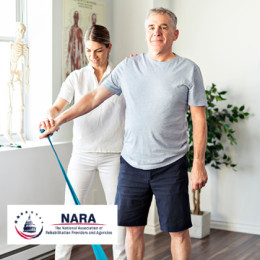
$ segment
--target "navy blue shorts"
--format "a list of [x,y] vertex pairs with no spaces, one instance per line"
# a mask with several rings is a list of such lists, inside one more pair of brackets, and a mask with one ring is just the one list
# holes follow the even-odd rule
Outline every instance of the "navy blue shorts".
[[190,209],[188,190],[188,173],[187,175],[188,164],[187,157],[185,156],[170,165],[151,170],[144,170],[135,168],[130,165],[121,157],[120,160],[120,171],[118,179],[118,186],[115,204],[118,205],[118,225],[123,226],[146,226],[148,214],[153,195],[154,193],[156,201],[159,217],[161,230],[165,232],[176,232],[186,230],[192,226],[191,222]]

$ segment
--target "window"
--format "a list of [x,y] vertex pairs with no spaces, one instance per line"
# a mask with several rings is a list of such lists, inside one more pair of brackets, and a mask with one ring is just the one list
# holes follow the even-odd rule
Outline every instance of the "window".
[[[21,22],[25,24],[25,17],[26,13],[25,10],[26,4],[25,0],[0,0],[0,54],[1,59],[0,60],[0,135],[2,135],[6,130],[8,124],[7,123],[8,116],[7,115],[9,100],[10,100],[8,84],[9,79],[10,63],[10,43],[14,41],[16,36],[16,22]],[[14,120],[17,116],[14,112],[11,119],[11,125],[18,120]],[[16,103],[15,96],[14,94],[13,103]],[[26,42],[26,33],[24,39]]]

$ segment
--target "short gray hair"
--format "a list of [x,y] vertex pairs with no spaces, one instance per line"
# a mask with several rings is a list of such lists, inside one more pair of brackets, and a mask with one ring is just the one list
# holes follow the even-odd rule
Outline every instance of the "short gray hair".
[[156,14],[165,14],[169,15],[172,24],[174,29],[176,29],[177,23],[177,18],[175,14],[171,11],[168,9],[161,7],[159,8],[154,8],[150,9],[147,15],[145,22],[145,26],[146,28],[147,19],[151,16],[149,15]]

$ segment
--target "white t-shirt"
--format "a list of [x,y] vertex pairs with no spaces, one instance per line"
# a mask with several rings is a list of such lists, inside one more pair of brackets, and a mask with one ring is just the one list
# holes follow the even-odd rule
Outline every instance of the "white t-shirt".
[[[74,119],[73,130],[73,150],[79,152],[91,152],[114,153],[119,153],[122,151],[124,131],[125,111],[125,102],[123,96],[114,95],[99,106],[89,113],[78,118]],[[112,66],[108,65],[107,69],[104,74],[99,84],[94,73],[94,70],[89,63],[87,66],[79,70],[74,71],[70,74],[62,85],[59,95],[62,98],[66,100],[70,103],[74,98],[74,103],[78,102],[84,95],[100,86],[107,77],[112,72]]]

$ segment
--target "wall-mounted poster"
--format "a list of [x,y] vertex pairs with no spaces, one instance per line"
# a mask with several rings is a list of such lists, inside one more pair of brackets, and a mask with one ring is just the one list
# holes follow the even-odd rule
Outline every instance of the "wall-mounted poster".
[[106,3],[102,2],[83,0],[63,0],[63,21],[62,44],[62,81],[74,70],[79,69],[87,64],[87,62],[84,51],[84,35],[87,29],[93,24],[105,25],[105,4]]

